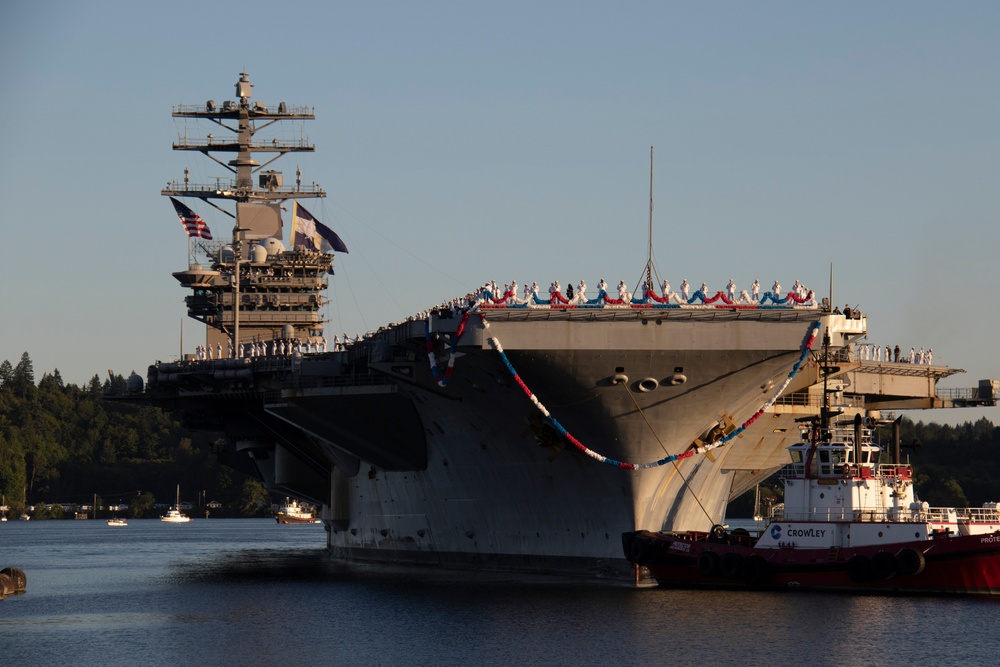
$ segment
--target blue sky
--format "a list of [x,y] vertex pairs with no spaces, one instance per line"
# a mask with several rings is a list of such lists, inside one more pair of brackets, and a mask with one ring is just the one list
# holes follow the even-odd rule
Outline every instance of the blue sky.
[[[309,209],[344,238],[351,254],[338,255],[327,331],[364,332],[473,289],[487,281],[638,282],[646,260],[650,146],[655,146],[654,255],[660,275],[720,289],[732,277],[740,287],[800,280],[826,295],[833,265],[835,302],[859,305],[870,317],[870,343],[934,348],[936,361],[968,370],[941,386],[973,387],[980,378],[1000,378],[995,268],[1000,206],[1000,4],[992,2],[709,2],[238,2],[40,2],[0,6],[0,119],[6,138],[0,157],[1,218],[6,250],[0,265],[0,361],[30,353],[37,376],[58,369],[66,381],[80,384],[111,369],[125,375],[178,353],[185,292],[169,274],[187,266],[187,240],[161,188],[189,167],[196,182],[224,174],[204,158],[170,150],[184,124],[170,117],[171,106],[232,98],[239,71],[249,71],[257,101],[313,105],[318,119],[304,126],[318,152],[285,158],[274,165],[290,180],[297,165],[330,196]],[[996,415],[992,411],[936,412],[912,416],[948,422]],[[206,206],[195,206],[219,235],[228,226]],[[188,352],[197,342],[201,327],[190,321],[183,327]]]

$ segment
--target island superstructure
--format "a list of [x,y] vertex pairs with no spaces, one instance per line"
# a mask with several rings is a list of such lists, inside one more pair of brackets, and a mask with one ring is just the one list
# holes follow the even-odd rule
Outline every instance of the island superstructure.
[[[204,140],[191,140],[185,135],[172,145],[174,150],[199,152],[231,172],[234,178],[229,183],[192,184],[186,169],[183,182],[170,182],[161,194],[171,197],[196,198],[231,216],[234,223],[231,244],[202,245],[214,265],[209,270],[193,263],[187,270],[174,273],[174,277],[193,292],[186,298],[189,317],[206,324],[206,348],[216,359],[224,347],[224,357],[236,358],[235,345],[272,345],[272,341],[319,342],[323,336],[320,313],[333,256],[327,253],[301,248],[286,251],[281,241],[283,235],[282,204],[289,200],[325,197],[325,192],[315,183],[303,185],[298,169],[294,186],[285,185],[282,172],[263,168],[289,153],[312,152],[316,149],[304,139],[258,139],[257,135],[280,122],[314,120],[313,110],[307,107],[289,107],[284,101],[270,107],[261,102],[251,103],[252,85],[247,74],[242,72],[236,86],[236,99],[217,104],[211,99],[203,105],[180,105],[173,110],[172,117],[209,121],[228,134],[218,138],[210,132]],[[215,201],[230,202],[234,212],[221,208]],[[270,157],[262,163],[255,158],[259,153]],[[224,161],[216,154],[234,156]]]
[[[868,333],[864,314],[839,314],[811,293],[770,291],[762,295],[678,294],[645,281],[633,296],[622,286],[615,297],[602,285],[596,295],[528,292],[470,286],[471,298],[442,305],[442,295],[427,295],[427,313],[342,345],[325,347],[321,312],[332,254],[282,241],[281,201],[326,195],[317,186],[283,189],[280,173],[264,170],[253,154],[312,150],[312,145],[256,141],[255,132],[280,119],[313,119],[312,112],[251,102],[249,75],[243,73],[237,86],[237,100],[178,108],[173,114],[235,128],[235,140],[174,144],[177,150],[197,150],[235,171],[233,183],[202,186],[171,184],[163,195],[229,201],[236,206],[232,243],[203,246],[210,268],[195,263],[174,276],[188,289],[188,315],[205,324],[207,353],[150,365],[145,386],[137,377],[125,398],[173,410],[187,427],[216,433],[224,463],[256,475],[273,493],[320,505],[332,555],[349,559],[634,578],[636,571],[621,552],[621,533],[638,530],[707,529],[721,520],[727,503],[781,466],[799,419],[815,413],[832,386],[845,410],[876,417],[884,409],[993,404],[995,386],[943,398],[934,394],[938,380],[957,371],[947,368],[861,361],[851,347]],[[840,361],[824,378],[814,360],[817,336]],[[237,154],[226,164],[211,154],[220,150]]]

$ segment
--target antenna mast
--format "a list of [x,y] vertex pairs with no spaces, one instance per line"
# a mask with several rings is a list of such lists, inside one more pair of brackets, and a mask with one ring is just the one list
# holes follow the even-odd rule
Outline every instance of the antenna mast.
[[651,146],[650,155],[650,189],[648,239],[648,259],[646,269],[646,290],[653,290],[652,267],[653,266],[652,259],[652,233],[653,211],[653,175],[654,153],[653,146]]

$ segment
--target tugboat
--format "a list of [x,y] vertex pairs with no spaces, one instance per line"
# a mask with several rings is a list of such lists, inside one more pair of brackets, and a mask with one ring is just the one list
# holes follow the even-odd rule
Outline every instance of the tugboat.
[[767,527],[757,536],[740,527],[731,531],[719,524],[709,531],[663,532],[637,531],[622,534],[625,555],[634,565],[647,567],[659,586],[702,588],[796,589],[888,594],[955,594],[1000,595],[1000,514],[997,503],[988,503],[982,508],[933,508],[915,497],[913,468],[900,457],[898,418],[893,425],[894,450],[890,462],[880,462],[881,447],[875,444],[873,424],[859,415],[845,422],[835,422],[836,413],[824,405],[818,418],[811,418],[804,424],[802,441],[787,447],[791,461],[779,472],[784,486],[784,503],[774,507]]
[[313,516],[312,511],[306,509],[295,500],[288,501],[286,498],[286,503],[280,507],[275,516],[277,523],[282,524],[308,524],[321,522]]

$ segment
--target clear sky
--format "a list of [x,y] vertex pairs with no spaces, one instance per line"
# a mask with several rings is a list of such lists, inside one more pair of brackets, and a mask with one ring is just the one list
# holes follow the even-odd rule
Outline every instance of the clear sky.
[[[81,384],[110,370],[126,375],[179,353],[185,292],[169,274],[187,267],[187,238],[161,189],[189,166],[196,183],[227,174],[198,154],[173,152],[170,144],[190,126],[170,117],[171,106],[233,99],[238,72],[249,71],[256,100],[314,106],[317,120],[304,125],[317,153],[288,156],[274,164],[291,181],[297,165],[330,196],[310,209],[345,240],[351,253],[337,256],[327,332],[365,332],[476,288],[484,282],[638,282],[647,258],[650,147],[655,146],[653,251],[659,274],[676,286],[684,279],[720,290],[731,277],[740,287],[798,280],[826,295],[833,266],[835,303],[858,305],[869,315],[870,343],[934,348],[934,360],[969,372],[943,381],[942,387],[974,387],[980,378],[1000,378],[995,268],[1000,239],[1000,3],[992,2],[477,2],[131,2],[41,1],[0,5],[0,200],[5,252],[0,260],[0,360],[32,356],[36,378],[57,368],[66,382]],[[915,419],[955,422],[985,416],[1000,422],[995,411],[940,411],[912,414]],[[231,225],[205,205],[190,201],[219,237]],[[183,324],[186,352],[199,342],[201,325]]]

